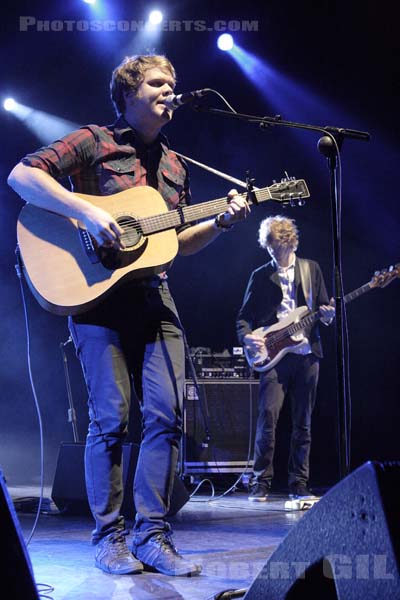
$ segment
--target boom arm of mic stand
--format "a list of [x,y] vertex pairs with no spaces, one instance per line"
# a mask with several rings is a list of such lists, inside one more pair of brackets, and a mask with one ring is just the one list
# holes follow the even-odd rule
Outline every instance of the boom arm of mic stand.
[[198,112],[204,112],[232,118],[258,124],[264,128],[270,126],[279,125],[294,128],[314,131],[334,135],[345,138],[355,139],[361,141],[369,141],[371,137],[368,132],[361,131],[350,129],[331,126],[314,125],[290,121],[283,120],[279,114],[273,117],[252,115],[228,111],[198,104],[195,104],[191,107]]

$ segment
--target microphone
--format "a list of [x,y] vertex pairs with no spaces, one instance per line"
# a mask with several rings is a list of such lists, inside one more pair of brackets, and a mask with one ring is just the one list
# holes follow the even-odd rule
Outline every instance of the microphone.
[[197,90],[176,95],[175,94],[171,94],[164,99],[164,104],[169,108],[173,110],[185,104],[190,103],[203,96],[207,93],[211,91],[209,88],[204,88],[206,89]]

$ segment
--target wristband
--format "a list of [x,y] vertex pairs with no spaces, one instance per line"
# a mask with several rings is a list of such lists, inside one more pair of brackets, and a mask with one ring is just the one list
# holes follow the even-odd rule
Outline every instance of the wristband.
[[224,224],[222,221],[222,219],[224,215],[224,213],[220,213],[215,217],[215,221],[214,221],[216,228],[224,232],[229,230],[232,229],[233,225],[234,224]]

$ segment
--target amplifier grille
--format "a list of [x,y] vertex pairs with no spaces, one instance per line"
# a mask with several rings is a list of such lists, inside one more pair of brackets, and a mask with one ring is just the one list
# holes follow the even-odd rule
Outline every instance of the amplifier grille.
[[[258,381],[243,379],[239,381],[221,380],[199,380],[200,399],[197,388],[192,380],[185,381],[183,458],[184,473],[197,472],[241,472],[248,463],[252,464],[254,439],[257,415]],[[207,421],[210,438],[207,442],[204,417]]]

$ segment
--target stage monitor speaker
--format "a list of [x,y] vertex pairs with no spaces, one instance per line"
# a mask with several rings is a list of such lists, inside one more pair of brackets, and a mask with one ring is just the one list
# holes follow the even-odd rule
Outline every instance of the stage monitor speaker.
[[[61,443],[52,490],[52,499],[61,511],[79,515],[90,514],[86,490],[84,467],[84,457],[85,443]],[[123,444],[123,473],[124,497],[121,512],[127,519],[134,519],[136,512],[133,497],[133,483],[139,452],[139,444]],[[189,493],[180,478],[176,474],[174,482],[169,516],[176,514],[189,499]]]
[[[219,379],[199,379],[199,391],[192,380],[185,381],[183,458],[184,472],[189,473],[198,470],[213,472],[232,472],[241,471],[247,463],[248,457],[252,459],[253,447],[252,442],[249,453],[249,443],[254,439],[257,416],[258,388],[258,381],[241,379],[235,380]],[[211,439],[206,440],[205,415]]]
[[8,493],[2,472],[0,471],[0,516],[1,530],[2,556],[0,560],[0,579],[5,598],[12,600],[39,600],[39,594],[34,580],[32,567],[14,507]]
[[385,463],[367,462],[337,484],[311,508],[304,515],[270,557],[244,596],[245,600],[303,600],[307,598],[317,598],[325,600],[385,600],[400,600],[399,562],[400,558],[400,462]]

